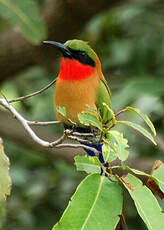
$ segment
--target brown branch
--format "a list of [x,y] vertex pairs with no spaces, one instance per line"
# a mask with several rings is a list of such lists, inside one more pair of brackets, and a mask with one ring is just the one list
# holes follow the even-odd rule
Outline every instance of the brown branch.
[[46,86],[40,90],[35,92],[28,95],[13,99],[9,100],[8,99],[8,103],[11,103],[21,101],[29,98],[40,94],[52,86],[56,81],[56,79],[55,79]]
[[[52,0],[45,8],[43,14],[48,30],[48,35],[46,39],[50,40],[61,41],[61,42],[76,37],[82,30],[91,18],[102,11],[109,9],[121,3],[125,3],[125,0],[103,0],[99,1],[91,0],[79,0],[77,3],[77,0]],[[14,76],[29,67],[39,64],[43,66],[50,67],[53,71],[54,67],[54,63],[56,52],[56,50],[51,47],[43,47],[42,44],[35,46],[29,43],[19,32],[15,30],[11,30],[2,35],[0,39],[0,70],[1,68],[0,82],[5,81],[9,78]]]

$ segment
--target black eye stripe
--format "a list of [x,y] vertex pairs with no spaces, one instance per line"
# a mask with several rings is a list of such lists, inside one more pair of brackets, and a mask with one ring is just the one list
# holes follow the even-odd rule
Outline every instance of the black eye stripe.
[[86,52],[85,51],[81,51],[80,55],[81,54],[83,56],[87,55],[86,54]]
[[71,51],[72,57],[73,58],[86,65],[89,65],[94,67],[95,65],[95,63],[93,59],[89,57],[87,53],[85,51],[79,50],[74,50],[68,47],[67,48]]

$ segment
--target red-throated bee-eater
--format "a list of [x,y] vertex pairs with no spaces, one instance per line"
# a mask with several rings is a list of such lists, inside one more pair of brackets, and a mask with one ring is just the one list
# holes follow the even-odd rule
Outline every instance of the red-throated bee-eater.
[[[56,82],[55,97],[55,108],[58,120],[62,122],[67,125],[69,125],[69,121],[56,110],[58,106],[66,108],[67,118],[74,122],[79,126],[82,126],[79,121],[78,116],[81,112],[86,111],[90,112],[88,106],[94,109],[98,109],[100,113],[104,123],[111,119],[111,115],[109,111],[105,106],[104,108],[103,102],[107,104],[111,108],[110,90],[104,77],[102,72],[100,60],[94,50],[89,46],[87,42],[74,39],[76,40],[69,40],[63,44],[58,42],[50,41],[43,41],[46,43],[53,45],[60,50],[62,56],[60,60],[61,68]],[[94,155],[90,151],[88,155]]]

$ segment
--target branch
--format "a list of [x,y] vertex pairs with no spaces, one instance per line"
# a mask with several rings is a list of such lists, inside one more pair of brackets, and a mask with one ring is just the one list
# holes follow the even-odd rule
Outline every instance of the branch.
[[84,133],[74,132],[72,133],[74,136],[85,137],[94,137],[94,134],[92,133]]
[[[71,39],[78,36],[90,19],[97,14],[104,10],[110,9],[114,6],[116,6],[121,3],[125,3],[125,0],[103,0],[99,1],[91,0],[79,0],[77,4],[77,0],[66,1],[64,0],[52,0],[48,2],[43,13],[43,16],[48,29],[48,33],[47,40],[64,41]],[[51,48],[45,47],[43,48],[42,44],[35,46],[29,43],[17,30],[11,30],[1,35],[0,42],[0,67],[1,73],[0,78],[0,82],[5,81],[9,78],[14,76],[27,68],[40,64],[39,65],[45,66],[54,70],[54,63],[56,52],[56,50]]]
[[82,144],[78,144],[66,143],[67,144],[64,143],[62,144],[58,144],[54,146],[57,148],[65,148],[69,147],[72,148],[83,148],[84,150],[84,148],[91,151],[95,153],[96,156],[100,155],[99,154],[99,150],[98,152],[95,148],[87,146]]
[[[34,155],[40,153],[46,156],[56,160],[58,159],[62,159],[68,162],[73,162],[73,158],[77,153],[77,151],[72,151],[72,149],[71,148],[63,149],[65,150],[58,148],[46,148],[40,145],[34,141],[33,140],[28,134],[18,120],[14,118],[11,114],[3,110],[0,110],[0,136],[5,140],[11,141],[24,148],[30,149],[30,151],[34,151]],[[33,126],[32,128],[37,135],[41,138],[50,142],[51,142],[60,138],[59,134],[55,133],[55,129],[53,132],[41,126]],[[84,152],[82,149],[78,149],[78,154],[84,154]]]
[[[21,101],[26,99],[37,95],[40,94],[52,86],[56,81],[56,79],[55,79],[46,86],[40,90],[35,92],[28,95],[13,99],[9,100],[6,99],[5,95],[4,95],[0,92],[5,99],[7,103],[11,103]],[[37,125],[38,126],[45,126],[55,124],[61,124],[61,122],[59,121],[50,121],[46,122],[32,121],[25,120],[26,123],[31,126]]]
[[15,107],[13,107],[4,99],[0,99],[0,105],[1,105],[11,112],[12,114],[21,124],[31,137],[33,140],[44,147],[53,147],[52,143],[50,143],[39,138],[30,127],[28,124],[27,120],[24,119],[14,108]]
[[[87,140],[79,138],[77,136],[74,136],[74,135],[71,136],[70,134],[67,138],[75,141],[77,141],[81,143],[84,143],[84,144],[90,144],[91,145],[94,144],[92,141]],[[95,144],[96,144],[96,143]]]
[[[4,139],[8,141],[13,142],[24,148],[30,149],[30,151],[34,151],[34,154],[42,154],[46,157],[48,157],[52,159],[53,160],[61,159],[69,163],[73,164],[74,158],[77,154],[79,155],[83,155],[84,151],[80,148],[78,148],[76,152],[70,147],[62,149],[63,148],[46,148],[41,146],[32,140],[27,134],[22,126],[18,121],[11,117],[9,113],[2,110],[0,110],[0,136]],[[150,157],[129,157],[129,158],[126,163],[131,167],[145,172],[150,173],[153,163],[155,159],[150,159]],[[43,130],[43,127],[38,127],[34,126],[34,130],[41,138],[49,140],[51,142],[55,139],[59,139],[60,137],[54,131],[52,132],[48,131],[44,128]],[[120,161],[117,161],[113,164],[116,165],[120,164]],[[164,161],[164,156],[163,158],[160,154],[160,159]],[[161,148],[161,152],[163,152]],[[160,148],[159,144],[158,147]]]
[[56,81],[56,79],[55,79],[46,86],[40,90],[25,96],[20,97],[15,99],[9,100],[8,99],[8,103],[11,103],[21,101],[26,99],[40,94],[52,86]]
[[59,121],[50,121],[46,122],[34,121],[30,121],[26,120],[28,124],[28,125],[33,126],[45,126],[52,125],[55,124],[53,125],[58,124],[63,124]]
[[[30,127],[27,120],[16,111],[14,107],[9,104],[6,99],[0,99],[0,105],[1,105],[12,113],[12,114],[21,124],[29,135],[35,142],[44,147],[49,148],[54,148],[52,147],[61,148],[69,147],[76,148],[85,148],[91,151],[93,151],[98,157],[99,152],[94,148],[87,146],[86,146],[82,144],[72,144],[66,143],[62,144],[62,142],[66,139],[67,135],[67,132],[64,133],[58,140],[51,142],[46,141],[38,137],[35,133]],[[73,136],[67,136],[71,139],[73,139]],[[74,140],[79,140],[77,137],[74,137]],[[85,140],[82,140],[80,139],[82,142],[85,143]]]

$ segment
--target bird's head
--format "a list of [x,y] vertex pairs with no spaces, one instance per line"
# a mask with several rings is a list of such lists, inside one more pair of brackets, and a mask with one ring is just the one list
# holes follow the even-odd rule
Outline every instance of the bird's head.
[[58,42],[50,41],[44,41],[44,43],[47,43],[53,45],[57,48],[58,48],[62,55],[61,60],[61,66],[60,77],[66,80],[79,80],[84,79],[90,76],[95,70],[99,68],[101,69],[100,62],[98,57],[94,51],[88,44],[87,42],[81,40],[77,40],[76,39],[72,40],[68,40],[63,44]]

